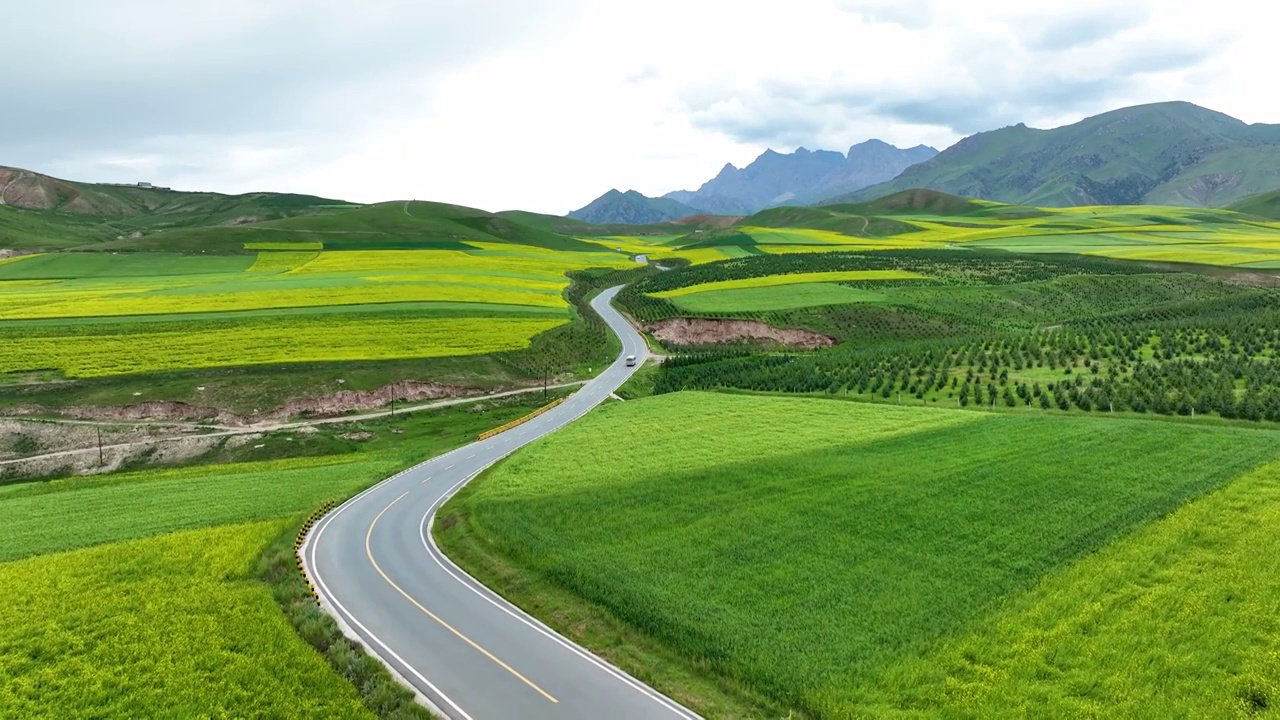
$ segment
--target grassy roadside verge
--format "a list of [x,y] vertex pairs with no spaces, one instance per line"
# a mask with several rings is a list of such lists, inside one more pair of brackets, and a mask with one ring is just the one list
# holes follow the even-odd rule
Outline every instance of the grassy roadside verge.
[[364,705],[372,712],[385,720],[429,719],[437,717],[415,701],[414,694],[400,684],[382,664],[362,647],[345,636],[334,619],[320,609],[297,566],[293,543],[307,516],[300,516],[264,550],[258,561],[257,574],[270,588],[277,605],[301,638],[321,655],[335,671],[354,686]]
[[[782,718],[802,720],[807,716],[780,706],[768,698],[739,683],[717,675],[704,666],[681,655],[612,614],[607,609],[583,599],[548,581],[545,577],[493,551],[484,530],[467,511],[451,503],[433,526],[433,537],[449,558],[485,585],[568,638],[708,719],[749,719]],[[484,474],[472,482],[483,481]]]

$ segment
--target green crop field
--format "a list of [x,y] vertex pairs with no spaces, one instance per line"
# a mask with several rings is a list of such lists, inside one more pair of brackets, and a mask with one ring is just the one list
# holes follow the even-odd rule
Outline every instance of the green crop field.
[[772,311],[821,306],[880,301],[886,298],[879,292],[832,283],[804,283],[795,284],[689,293],[673,297],[672,305],[689,313],[713,315],[735,313]]
[[816,306],[878,301],[885,298],[875,291],[835,284],[842,282],[865,282],[873,285],[877,281],[900,280],[924,280],[925,276],[903,270],[852,270],[854,271],[804,272],[758,276],[691,285],[653,294],[658,298],[669,299],[675,307],[694,313],[717,314],[781,310]]
[[1248,717],[1264,714],[1280,695],[1280,615],[1276,602],[1280,587],[1280,465],[1270,463],[1049,577],[1013,600],[987,621],[889,669],[867,691],[879,715],[917,715],[941,712],[978,718],[1006,714],[1064,717]]
[[[880,699],[877,682],[914,658],[928,658],[954,638],[984,633],[1005,606],[1100,548],[1280,455],[1274,432],[1114,419],[1002,415],[814,400],[681,393],[610,406],[524,451],[466,488],[445,507],[439,528],[466,528],[487,547],[667,644],[691,663],[745,683],[784,704],[821,717],[852,717]],[[1157,672],[1115,678],[1134,699],[1166,692]],[[1206,688],[1194,701],[1221,714],[1231,710]],[[1038,685],[1009,684],[1009,691],[1034,700]],[[436,530],[448,547],[458,530]],[[1275,652],[1274,635],[1264,645]]]
[[6,529],[0,548],[0,562],[24,557],[180,530],[290,516],[321,504],[325,499],[341,497],[376,479],[388,475],[399,466],[398,458],[337,456],[148,471],[114,474],[105,477],[15,486],[0,497],[0,522]]
[[346,683],[297,635],[277,607],[269,589],[253,576],[254,558],[286,527],[280,521],[194,531],[0,564],[0,612],[7,620],[0,629],[0,708],[5,716],[26,718],[85,717],[238,716],[250,708],[264,716],[372,717],[351,685]]

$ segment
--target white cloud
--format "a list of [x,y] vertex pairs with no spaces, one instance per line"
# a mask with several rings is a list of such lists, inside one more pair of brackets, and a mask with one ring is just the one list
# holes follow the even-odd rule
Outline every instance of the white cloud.
[[947,145],[970,132],[1020,122],[1045,128],[1126,104],[1183,98],[1251,121],[1280,121],[1280,98],[1267,91],[1277,10],[1248,0],[1165,0],[1043,2],[927,0],[794,0],[790,3],[655,0],[637,5],[583,0],[434,0],[428,4],[380,0],[359,5],[234,0],[206,13],[154,0],[126,0],[109,6],[80,0],[72,7],[28,4],[0,30],[8,52],[27,57],[30,70],[0,79],[7,107],[0,159],[75,178],[133,180],[230,191],[277,189],[370,201],[414,197],[499,209],[517,207],[559,213],[584,204],[611,186],[654,194],[700,184],[728,162],[743,166],[767,147],[839,149],[874,136],[899,145]]

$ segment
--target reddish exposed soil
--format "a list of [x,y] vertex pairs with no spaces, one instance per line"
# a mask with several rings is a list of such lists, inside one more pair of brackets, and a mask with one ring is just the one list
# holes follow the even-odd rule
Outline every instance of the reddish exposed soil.
[[[207,421],[230,427],[252,425],[265,422],[279,422],[303,415],[311,417],[334,416],[353,411],[365,411],[380,408],[394,400],[407,403],[462,396],[468,394],[466,388],[441,384],[410,381],[401,381],[370,391],[347,390],[320,397],[291,398],[281,406],[268,412],[249,416],[240,415],[216,408],[175,401],[146,401],[124,406],[105,407],[91,406],[71,406],[54,411],[60,416],[80,419],[116,421],[120,420]],[[48,414],[48,409],[33,407],[20,407],[10,411],[13,415]]]
[[832,346],[836,343],[833,338],[805,330],[777,328],[758,321],[685,318],[675,318],[647,324],[644,328],[661,342],[677,345],[706,345],[730,343],[746,340],[776,343],[800,349],[813,349]]

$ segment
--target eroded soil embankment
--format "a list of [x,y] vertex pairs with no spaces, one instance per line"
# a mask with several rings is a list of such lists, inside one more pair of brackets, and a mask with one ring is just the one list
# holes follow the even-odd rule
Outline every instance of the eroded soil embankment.
[[112,421],[148,420],[153,421],[209,421],[226,426],[244,426],[283,421],[299,416],[329,416],[381,408],[393,400],[407,403],[464,396],[475,392],[458,386],[410,381],[402,381],[369,391],[346,390],[324,396],[290,399],[279,407],[261,414],[241,415],[214,407],[175,401],[144,401],[122,406],[71,406],[54,409],[27,405],[9,412],[15,415],[53,415],[81,419]]
[[777,328],[759,321],[744,320],[693,318],[674,318],[646,324],[645,329],[661,342],[676,345],[712,345],[744,341],[771,342],[801,349],[815,349],[835,345],[835,338],[800,329]]

